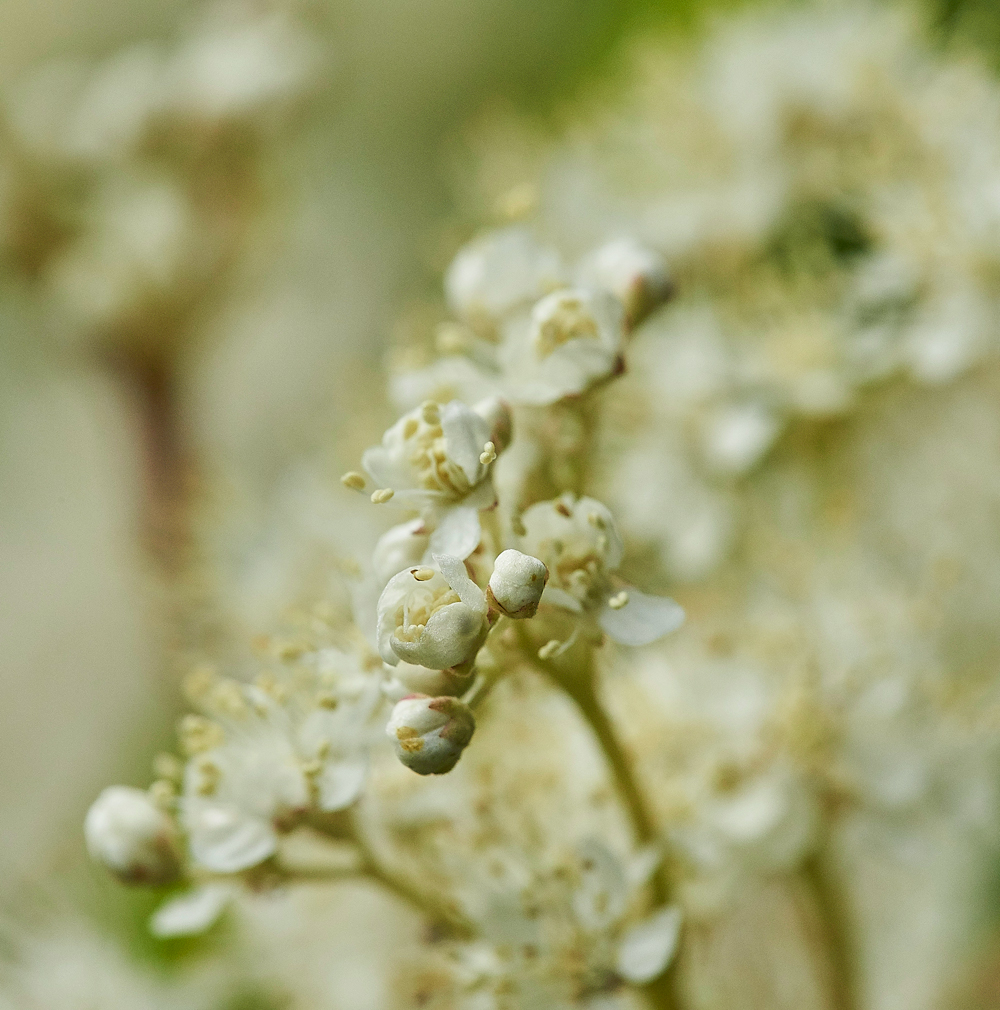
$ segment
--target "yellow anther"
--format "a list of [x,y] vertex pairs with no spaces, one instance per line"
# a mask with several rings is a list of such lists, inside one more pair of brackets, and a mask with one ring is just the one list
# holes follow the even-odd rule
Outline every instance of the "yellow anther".
[[440,422],[439,410],[439,406],[436,402],[428,400],[423,402],[420,407],[421,416],[425,423],[429,425],[436,425]]
[[480,456],[480,464],[487,465],[496,460],[497,455],[493,441],[487,441],[484,446],[484,450]]
[[366,480],[363,474],[357,471],[349,471],[340,478],[343,485],[351,490],[363,491],[366,486]]
[[378,489],[372,493],[371,498],[372,503],[377,504],[381,504],[389,501],[394,495],[394,490],[390,488],[384,488],[382,489]]
[[414,579],[418,581],[428,581],[433,578],[435,573],[433,569],[424,567],[425,568],[416,569],[412,572]]
[[629,596],[626,590],[622,590],[608,600],[608,604],[612,609],[619,610],[626,606],[629,601]]

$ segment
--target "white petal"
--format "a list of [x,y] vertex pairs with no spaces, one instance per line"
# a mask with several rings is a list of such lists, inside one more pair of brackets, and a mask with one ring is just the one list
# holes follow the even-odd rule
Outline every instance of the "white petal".
[[418,518],[409,522],[394,526],[379,538],[373,554],[373,565],[376,575],[384,585],[396,574],[419,563],[428,545],[429,535],[420,531],[424,529],[424,521]]
[[669,906],[660,910],[627,932],[619,945],[616,970],[624,979],[637,984],[643,984],[656,978],[666,969],[676,951],[682,919],[681,910],[675,906]]
[[443,554],[433,556],[434,561],[452,589],[457,593],[461,601],[467,606],[485,613],[486,607],[485,593],[469,577],[463,560],[453,556]]
[[497,496],[493,480],[492,473],[488,473],[477,486],[462,500],[462,504],[477,510],[489,509],[497,504]]
[[680,627],[684,622],[685,614],[682,608],[670,598],[647,595],[629,586],[627,604],[618,610],[605,605],[600,612],[598,618],[601,627],[609,637],[620,644],[631,646],[641,646],[653,642]]
[[484,466],[480,461],[480,457],[490,436],[489,426],[483,418],[460,401],[454,400],[445,405],[440,411],[442,430],[444,435],[448,457],[459,465],[471,485],[477,484],[484,474]]
[[582,612],[582,606],[578,600],[569,593],[554,586],[546,585],[541,596],[540,603],[559,607],[577,613]]
[[277,845],[277,837],[273,826],[262,818],[249,815],[232,805],[195,802],[186,818],[190,837],[190,847],[193,858],[205,868],[222,873],[232,873],[256,865],[273,854]]
[[326,811],[335,811],[344,809],[353,803],[361,793],[365,783],[368,767],[366,759],[360,757],[341,761],[333,761],[326,765],[318,778],[319,804],[320,809]]
[[602,930],[620,917],[624,911],[628,896],[625,872],[617,857],[600,842],[595,839],[587,839],[578,848],[582,863],[580,883],[572,898],[573,909],[580,923],[588,930]]
[[166,901],[155,911],[150,920],[149,927],[153,935],[162,938],[196,935],[205,931],[213,925],[233,896],[235,890],[227,884],[212,884],[190,890]]
[[479,545],[482,534],[477,508],[460,505],[447,509],[442,515],[437,527],[430,536],[428,551],[431,558],[435,555],[448,555],[461,560],[467,558]]

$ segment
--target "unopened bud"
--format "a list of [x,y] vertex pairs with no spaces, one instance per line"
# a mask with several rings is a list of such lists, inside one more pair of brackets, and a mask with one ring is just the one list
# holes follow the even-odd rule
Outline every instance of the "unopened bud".
[[446,697],[410,696],[396,703],[386,728],[386,733],[393,741],[397,756],[404,765],[421,775],[446,773],[453,768],[471,739],[475,728],[475,720],[469,707],[456,698]]
[[532,618],[535,614],[548,577],[548,568],[539,559],[509,548],[497,557],[489,583],[488,600],[506,616],[517,619]]
[[132,884],[162,885],[175,880],[180,873],[180,859],[177,843],[177,832],[171,817],[144,791],[133,787],[115,786],[105,789],[89,809],[84,824],[85,839],[90,855],[123,881]]

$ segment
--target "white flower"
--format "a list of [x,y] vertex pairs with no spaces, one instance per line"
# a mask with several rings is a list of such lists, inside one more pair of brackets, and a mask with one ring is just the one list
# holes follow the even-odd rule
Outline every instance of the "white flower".
[[403,661],[432,669],[458,669],[461,673],[470,668],[488,630],[487,604],[485,594],[468,576],[462,561],[454,557],[435,555],[437,570],[427,567],[415,567],[395,575],[384,588],[378,603],[378,644],[383,660],[393,666]]
[[548,577],[546,565],[538,559],[509,548],[502,552],[496,559],[487,592],[488,598],[502,613],[511,618],[532,618],[536,612]]
[[490,399],[471,409],[456,399],[442,406],[430,401],[409,412],[385,432],[381,444],[365,451],[362,464],[380,489],[392,489],[394,501],[403,506],[421,508],[430,529],[430,552],[451,554],[464,559],[478,546],[481,535],[478,510],[492,508],[496,503],[491,464],[509,439],[509,413],[501,401]]
[[402,763],[419,774],[444,774],[453,768],[473,735],[475,722],[472,712],[463,702],[451,697],[410,696],[399,701],[394,708],[386,728],[386,734],[392,739],[397,756]]
[[457,315],[472,322],[495,322],[519,306],[530,304],[564,282],[564,272],[557,253],[538,246],[527,231],[518,226],[491,232],[474,240],[460,250],[447,271],[444,284],[448,305]]
[[576,273],[579,282],[586,286],[608,290],[620,300],[624,307],[629,327],[633,328],[654,308],[668,298],[672,292],[672,284],[664,259],[660,254],[631,238],[626,237],[610,241],[587,255],[578,266]]
[[350,805],[361,792],[367,771],[367,749],[370,720],[381,699],[379,677],[362,673],[353,658],[332,648],[305,654],[288,680],[266,679],[255,686],[211,678],[201,688],[200,706],[213,717],[189,716],[182,724],[182,739],[192,756],[186,765],[180,809],[192,856],[202,867],[229,874],[252,866],[274,854],[280,832],[290,829],[310,807],[332,812]]
[[[618,1001],[613,994],[623,992],[621,981],[642,985],[661,975],[676,951],[682,913],[676,906],[664,906],[637,920],[635,912],[642,890],[660,861],[646,850],[625,861],[599,841],[590,838],[557,865],[505,866],[500,862],[500,873],[507,877],[478,918],[481,939],[456,951],[459,987],[476,994],[504,994],[512,1005],[560,1008],[633,1006],[631,1000]],[[487,1000],[481,1004],[470,1002],[461,1006],[498,1005]],[[490,887],[497,888],[496,873]]]
[[556,291],[542,299],[534,306],[529,316],[512,319],[505,327],[498,355],[509,397],[517,401],[539,405],[549,404],[568,396],[581,394],[596,383],[623,369],[624,313],[622,305],[615,296],[604,290],[573,288]]
[[394,526],[379,538],[374,550],[372,562],[376,577],[383,585],[396,574],[406,568],[419,563],[429,548],[430,534],[423,519],[419,518],[414,520]]
[[576,498],[568,493],[554,500],[533,505],[521,517],[526,532],[521,542],[528,553],[542,560],[548,568],[550,579],[541,600],[577,612],[594,614],[602,630],[620,644],[636,646],[648,644],[676,629],[684,620],[684,611],[669,598],[651,596],[613,582],[611,574],[620,564],[623,554],[622,540],[609,510],[602,503],[587,497]]
[[169,815],[158,807],[147,792],[133,787],[113,786],[105,789],[88,810],[84,826],[86,843],[90,855],[126,883],[155,885],[167,883],[176,878],[180,869],[177,830]]

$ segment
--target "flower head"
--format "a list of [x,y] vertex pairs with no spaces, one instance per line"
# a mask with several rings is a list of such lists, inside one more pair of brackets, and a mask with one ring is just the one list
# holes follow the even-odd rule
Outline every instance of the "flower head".
[[190,691],[206,716],[187,716],[181,727],[182,743],[190,756],[185,769],[180,811],[194,861],[215,872],[233,873],[261,862],[275,852],[280,832],[292,828],[307,810],[335,811],[349,806],[359,795],[366,777],[369,722],[381,700],[380,676],[364,672],[352,656],[329,647],[302,655],[287,677],[264,676],[251,685],[205,674]]
[[378,644],[383,660],[393,666],[402,661],[432,669],[455,669],[462,672],[470,668],[489,628],[486,597],[483,592],[468,576],[462,561],[454,557],[437,555],[433,558],[437,567],[413,567],[394,576],[385,587],[378,602]]
[[176,878],[180,869],[177,830],[171,817],[158,806],[147,792],[136,788],[121,786],[105,788],[87,812],[84,826],[87,848],[92,858],[101,863],[124,882],[135,884],[165,884]]
[[474,240],[460,250],[447,271],[445,278],[445,291],[449,306],[457,315],[474,323],[493,324],[515,308],[531,303],[564,282],[564,272],[557,253],[539,246],[524,228],[512,227],[488,233]]
[[499,359],[509,396],[519,401],[541,405],[584,392],[593,385],[621,370],[623,361],[624,311],[619,300],[605,289],[569,288],[554,292],[537,302],[528,317],[513,318],[504,329],[504,338],[499,351]]
[[660,254],[631,238],[619,238],[606,243],[587,255],[576,269],[577,276],[583,284],[609,291],[618,298],[624,307],[629,328],[634,327],[653,309],[671,296],[673,286],[664,259]]
[[501,400],[491,398],[471,409],[456,399],[442,406],[429,400],[406,414],[385,432],[381,444],[365,451],[362,465],[379,486],[376,501],[393,500],[405,507],[421,508],[430,536],[430,550],[435,553],[449,553],[464,559],[478,546],[481,535],[477,511],[496,505],[491,465],[509,440],[510,414]]
[[575,612],[595,614],[601,628],[614,640],[627,645],[646,645],[680,626],[684,617],[682,609],[671,599],[650,596],[616,582],[611,576],[623,558],[623,542],[609,510],[596,500],[567,493],[554,500],[533,505],[522,516],[525,533],[521,543],[529,553],[542,560],[548,568],[550,579],[541,600]]
[[414,695],[400,700],[394,708],[386,728],[386,734],[392,739],[397,756],[404,765],[421,775],[446,773],[454,767],[474,732],[475,720],[469,707],[457,699],[450,697],[431,697]]

